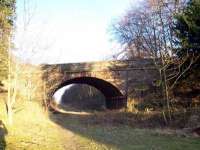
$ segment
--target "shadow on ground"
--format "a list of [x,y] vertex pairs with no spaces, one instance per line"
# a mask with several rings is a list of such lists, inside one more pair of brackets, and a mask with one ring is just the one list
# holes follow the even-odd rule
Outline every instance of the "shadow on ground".
[[5,150],[6,149],[6,145],[5,136],[6,136],[8,132],[6,127],[4,123],[2,123],[4,122],[0,120],[0,150]]
[[[182,149],[186,148],[191,150],[200,147],[200,142],[192,143],[187,143],[188,138],[173,136],[175,135],[163,135],[153,131],[159,128],[161,129],[165,127],[164,121],[162,119],[158,114],[157,118],[156,116],[144,115],[142,116],[138,114],[128,113],[116,111],[108,111],[106,112],[98,112],[91,114],[86,115],[84,114],[77,115],[71,114],[56,114],[50,113],[50,119],[57,124],[63,128],[92,141],[95,141],[104,145],[109,149],[121,149],[125,150],[134,149],[167,149],[167,150],[179,148]],[[197,144],[193,147],[187,147],[191,144]]]

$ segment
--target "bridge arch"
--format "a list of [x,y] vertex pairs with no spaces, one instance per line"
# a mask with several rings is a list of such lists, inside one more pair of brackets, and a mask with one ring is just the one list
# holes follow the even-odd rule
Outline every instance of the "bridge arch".
[[53,90],[52,95],[58,90],[63,87],[72,84],[86,84],[96,88],[97,89],[105,96],[106,106],[109,109],[118,109],[122,108],[126,106],[126,97],[121,93],[119,89],[112,84],[105,80],[94,77],[77,77],[65,81],[60,84]]

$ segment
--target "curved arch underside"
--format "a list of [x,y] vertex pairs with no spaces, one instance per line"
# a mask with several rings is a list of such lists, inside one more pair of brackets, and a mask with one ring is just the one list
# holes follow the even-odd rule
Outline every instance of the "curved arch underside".
[[126,99],[120,91],[115,86],[108,82],[104,80],[92,77],[79,77],[77,78],[71,79],[66,81],[61,84],[55,89],[53,93],[54,93],[59,89],[65,86],[72,84],[86,84],[94,87],[100,91],[105,96],[106,102],[106,107],[109,109],[119,109],[124,107],[125,105],[126,107]]

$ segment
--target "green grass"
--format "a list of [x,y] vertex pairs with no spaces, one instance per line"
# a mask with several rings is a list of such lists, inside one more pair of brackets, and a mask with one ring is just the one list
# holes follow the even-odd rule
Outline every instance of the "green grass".
[[[10,127],[6,123],[5,109],[1,99],[0,104],[0,118],[6,125],[8,130],[8,134],[4,136],[0,135],[0,150],[6,149],[7,150],[200,150],[200,139],[189,137],[183,137],[172,132],[168,133],[167,130],[142,128],[134,127],[128,124],[129,119],[124,123],[119,116],[118,120],[116,122],[117,115],[112,114],[112,112],[102,113],[97,112],[93,115],[74,115],[52,114],[54,113],[45,114],[38,104],[30,101],[28,102],[21,103],[19,108],[14,115],[14,126]],[[6,147],[1,144],[5,141]]]
[[[111,126],[113,125],[107,123],[97,124],[88,119],[88,117],[82,118],[84,116],[65,116],[60,114],[52,117],[52,120],[63,128],[79,135],[81,139],[79,137],[79,142],[81,141],[82,145],[85,145],[86,149],[93,149],[92,144],[96,146],[96,149],[100,149],[132,150],[136,149],[137,150],[174,150],[172,149],[181,150],[198,150],[200,147],[200,143],[199,139],[192,138],[180,137],[174,134],[168,134],[164,132],[160,129],[143,129],[133,128],[129,126],[123,125],[117,125]],[[96,118],[90,118],[93,120]]]

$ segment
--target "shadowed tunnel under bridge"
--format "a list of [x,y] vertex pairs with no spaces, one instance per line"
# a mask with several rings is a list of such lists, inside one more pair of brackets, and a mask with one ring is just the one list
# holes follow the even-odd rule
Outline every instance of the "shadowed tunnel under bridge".
[[106,108],[109,109],[118,109],[122,108],[126,106],[126,98],[119,90],[119,89],[110,83],[104,80],[93,77],[78,77],[66,81],[62,83],[54,90],[53,94],[58,90],[68,85],[75,84],[84,84],[89,85],[96,88],[97,89],[104,95],[106,104]]

